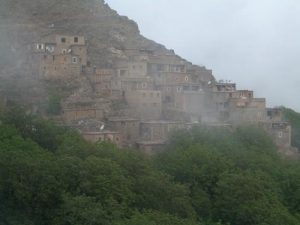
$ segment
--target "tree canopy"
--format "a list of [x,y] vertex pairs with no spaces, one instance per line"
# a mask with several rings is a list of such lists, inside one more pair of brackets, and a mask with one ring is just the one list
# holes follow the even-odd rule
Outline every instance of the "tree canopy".
[[56,126],[50,121],[26,114],[21,109],[15,109],[1,115],[0,139],[0,224],[19,225],[78,225],[188,225],[293,225],[300,224],[300,162],[285,159],[277,154],[277,150],[271,139],[259,127],[251,126],[230,130],[218,128],[196,127],[174,133],[164,151],[153,156],[146,155],[142,152],[131,149],[119,149],[110,143],[89,144],[76,131]]

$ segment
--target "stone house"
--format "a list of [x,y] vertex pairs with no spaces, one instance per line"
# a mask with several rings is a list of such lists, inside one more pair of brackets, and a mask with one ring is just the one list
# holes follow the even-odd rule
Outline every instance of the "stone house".
[[66,123],[70,123],[73,121],[77,121],[83,119],[103,119],[104,115],[104,109],[102,104],[97,104],[97,102],[90,100],[81,100],[77,99],[79,100],[77,101],[69,102],[71,101],[65,102],[62,106],[62,115],[63,119]]
[[268,108],[266,109],[267,113],[266,111],[267,115],[267,119],[270,121],[276,122],[280,122],[283,121],[283,112],[281,108]]
[[108,125],[109,129],[117,131],[121,133],[123,138],[122,146],[127,147],[131,147],[135,146],[136,141],[139,139],[140,133],[140,120],[132,118],[118,117],[109,117],[108,120],[107,127]]
[[140,129],[140,141],[165,142],[164,141],[168,140],[170,134],[174,131],[181,129],[183,129],[187,127],[184,122],[180,121],[176,121],[158,120],[150,120],[152,121],[147,121],[141,122]]
[[292,129],[290,124],[286,122],[265,122],[263,123],[262,123],[265,129],[269,134],[272,138],[278,147],[283,149],[287,149],[291,147],[291,135]]
[[54,78],[54,79],[63,77],[74,76],[79,76],[84,69],[87,64],[87,47],[85,42],[85,38],[81,36],[77,36],[59,35],[55,34],[44,37],[40,40],[32,44],[32,48],[33,58],[35,62],[39,65],[39,73],[42,78],[50,79]]
[[115,72],[111,69],[102,69],[96,68],[94,72],[90,75],[87,76],[87,77],[90,81],[93,87],[95,92],[107,97],[111,96],[112,92],[112,81],[111,83],[114,73]]
[[90,141],[88,142],[95,143],[105,141],[110,142],[115,144],[120,148],[122,148],[122,135],[118,132],[105,130],[103,131],[82,131],[81,134],[85,140]]
[[125,98],[129,106],[132,110],[132,114],[133,116],[142,120],[152,120],[159,119],[161,118],[162,108],[162,100],[161,91],[151,90],[138,90],[134,91],[127,91],[125,94]]
[[147,75],[147,62],[144,60],[137,61],[127,60],[116,60],[114,64],[114,68],[116,71],[116,76],[119,78],[137,78],[146,77]]

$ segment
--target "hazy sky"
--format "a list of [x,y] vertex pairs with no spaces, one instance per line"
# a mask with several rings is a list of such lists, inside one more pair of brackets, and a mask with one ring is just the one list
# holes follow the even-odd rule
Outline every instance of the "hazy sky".
[[239,89],[253,89],[258,97],[266,97],[268,106],[284,105],[300,111],[300,0],[168,0],[107,0],[106,2],[121,15],[125,15],[137,22],[143,35],[165,45],[168,49],[174,49],[176,53],[196,64],[204,65],[212,70],[217,79],[231,80],[236,82]]

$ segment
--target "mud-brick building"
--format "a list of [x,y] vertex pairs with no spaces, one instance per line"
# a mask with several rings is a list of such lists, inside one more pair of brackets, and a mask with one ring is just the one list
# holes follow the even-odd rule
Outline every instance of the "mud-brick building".
[[256,123],[261,122],[266,120],[266,99],[264,98],[254,98],[253,95],[253,91],[243,90],[239,90],[237,91],[229,94],[230,96],[228,103],[228,122],[229,120],[232,124],[249,123]]
[[283,112],[281,108],[267,108],[266,110],[267,116],[267,120],[275,122],[280,122],[284,120],[283,116]]
[[102,120],[104,116],[104,110],[105,110],[103,105],[96,102],[92,100],[82,100],[78,99],[78,101],[65,102],[62,106],[62,116],[64,121],[68,124],[74,122],[72,121],[77,121],[83,119],[98,119]]
[[104,130],[105,131],[82,131],[81,134],[85,140],[86,140],[93,143],[100,142],[104,141],[109,142],[116,144],[119,148],[122,148],[122,136],[120,133],[120,132]]
[[162,108],[162,102],[161,91],[151,90],[138,90],[134,91],[127,91],[125,94],[125,98],[127,102],[127,103],[132,110],[132,116],[141,120],[154,120],[159,119],[161,118]]
[[265,129],[269,134],[272,138],[278,147],[282,149],[286,149],[291,147],[291,126],[289,123],[285,122],[267,122],[263,123]]
[[116,76],[119,78],[135,78],[146,77],[147,75],[147,61],[142,59],[140,60],[116,60],[114,63],[114,68],[116,71]]
[[114,73],[114,70],[110,69],[102,69],[96,68],[92,74],[88,75],[87,76],[87,77],[90,81],[93,87],[95,92],[107,97],[111,96],[112,92],[112,81]]
[[170,110],[180,112],[182,112],[185,116],[186,114],[185,118],[188,118],[188,121],[196,122],[211,123],[218,122],[218,112],[213,108],[213,104],[212,100],[211,93],[202,91],[183,91],[183,90],[178,93],[175,94],[175,98],[173,107],[168,107],[169,112]]
[[42,38],[36,42],[32,44],[32,57],[34,61],[39,67],[39,75],[43,78],[49,79],[56,78],[66,77],[71,76],[79,76],[86,66],[87,64],[87,48],[84,36],[73,36],[53,34]]
[[164,141],[168,140],[170,134],[175,131],[177,130],[186,128],[186,126],[184,122],[180,121],[176,121],[158,120],[150,120],[152,121],[147,121],[141,122],[140,129],[140,141],[151,141],[155,142],[160,141]]
[[126,91],[146,90],[155,90],[154,80],[149,77],[141,77],[139,78],[115,78],[111,80],[112,95],[115,96],[120,97],[124,97]]
[[107,125],[109,129],[117,131],[121,133],[123,138],[122,142],[122,146],[127,147],[134,147],[136,142],[139,138],[140,134],[140,120],[132,118],[122,117],[111,117],[107,119],[109,120],[108,121]]

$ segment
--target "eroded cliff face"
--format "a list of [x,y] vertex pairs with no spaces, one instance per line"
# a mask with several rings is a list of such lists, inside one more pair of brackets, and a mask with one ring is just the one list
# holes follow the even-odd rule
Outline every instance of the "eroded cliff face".
[[[116,11],[112,10],[103,0],[90,0],[86,1],[76,0],[0,0],[0,89],[16,100],[33,104],[37,103],[42,105],[48,95],[49,82],[48,84],[38,79],[35,71],[33,71],[29,64],[30,56],[30,45],[34,42],[50,34],[58,34],[81,35],[86,37],[88,44],[88,56],[91,64],[98,67],[107,67],[111,65],[114,58],[126,58],[125,49],[149,49],[164,52],[170,52],[165,47],[150,40],[142,36],[136,23],[126,17],[118,15]],[[80,89],[80,84],[83,80],[76,80],[76,87]],[[56,87],[50,84],[50,90]]]

